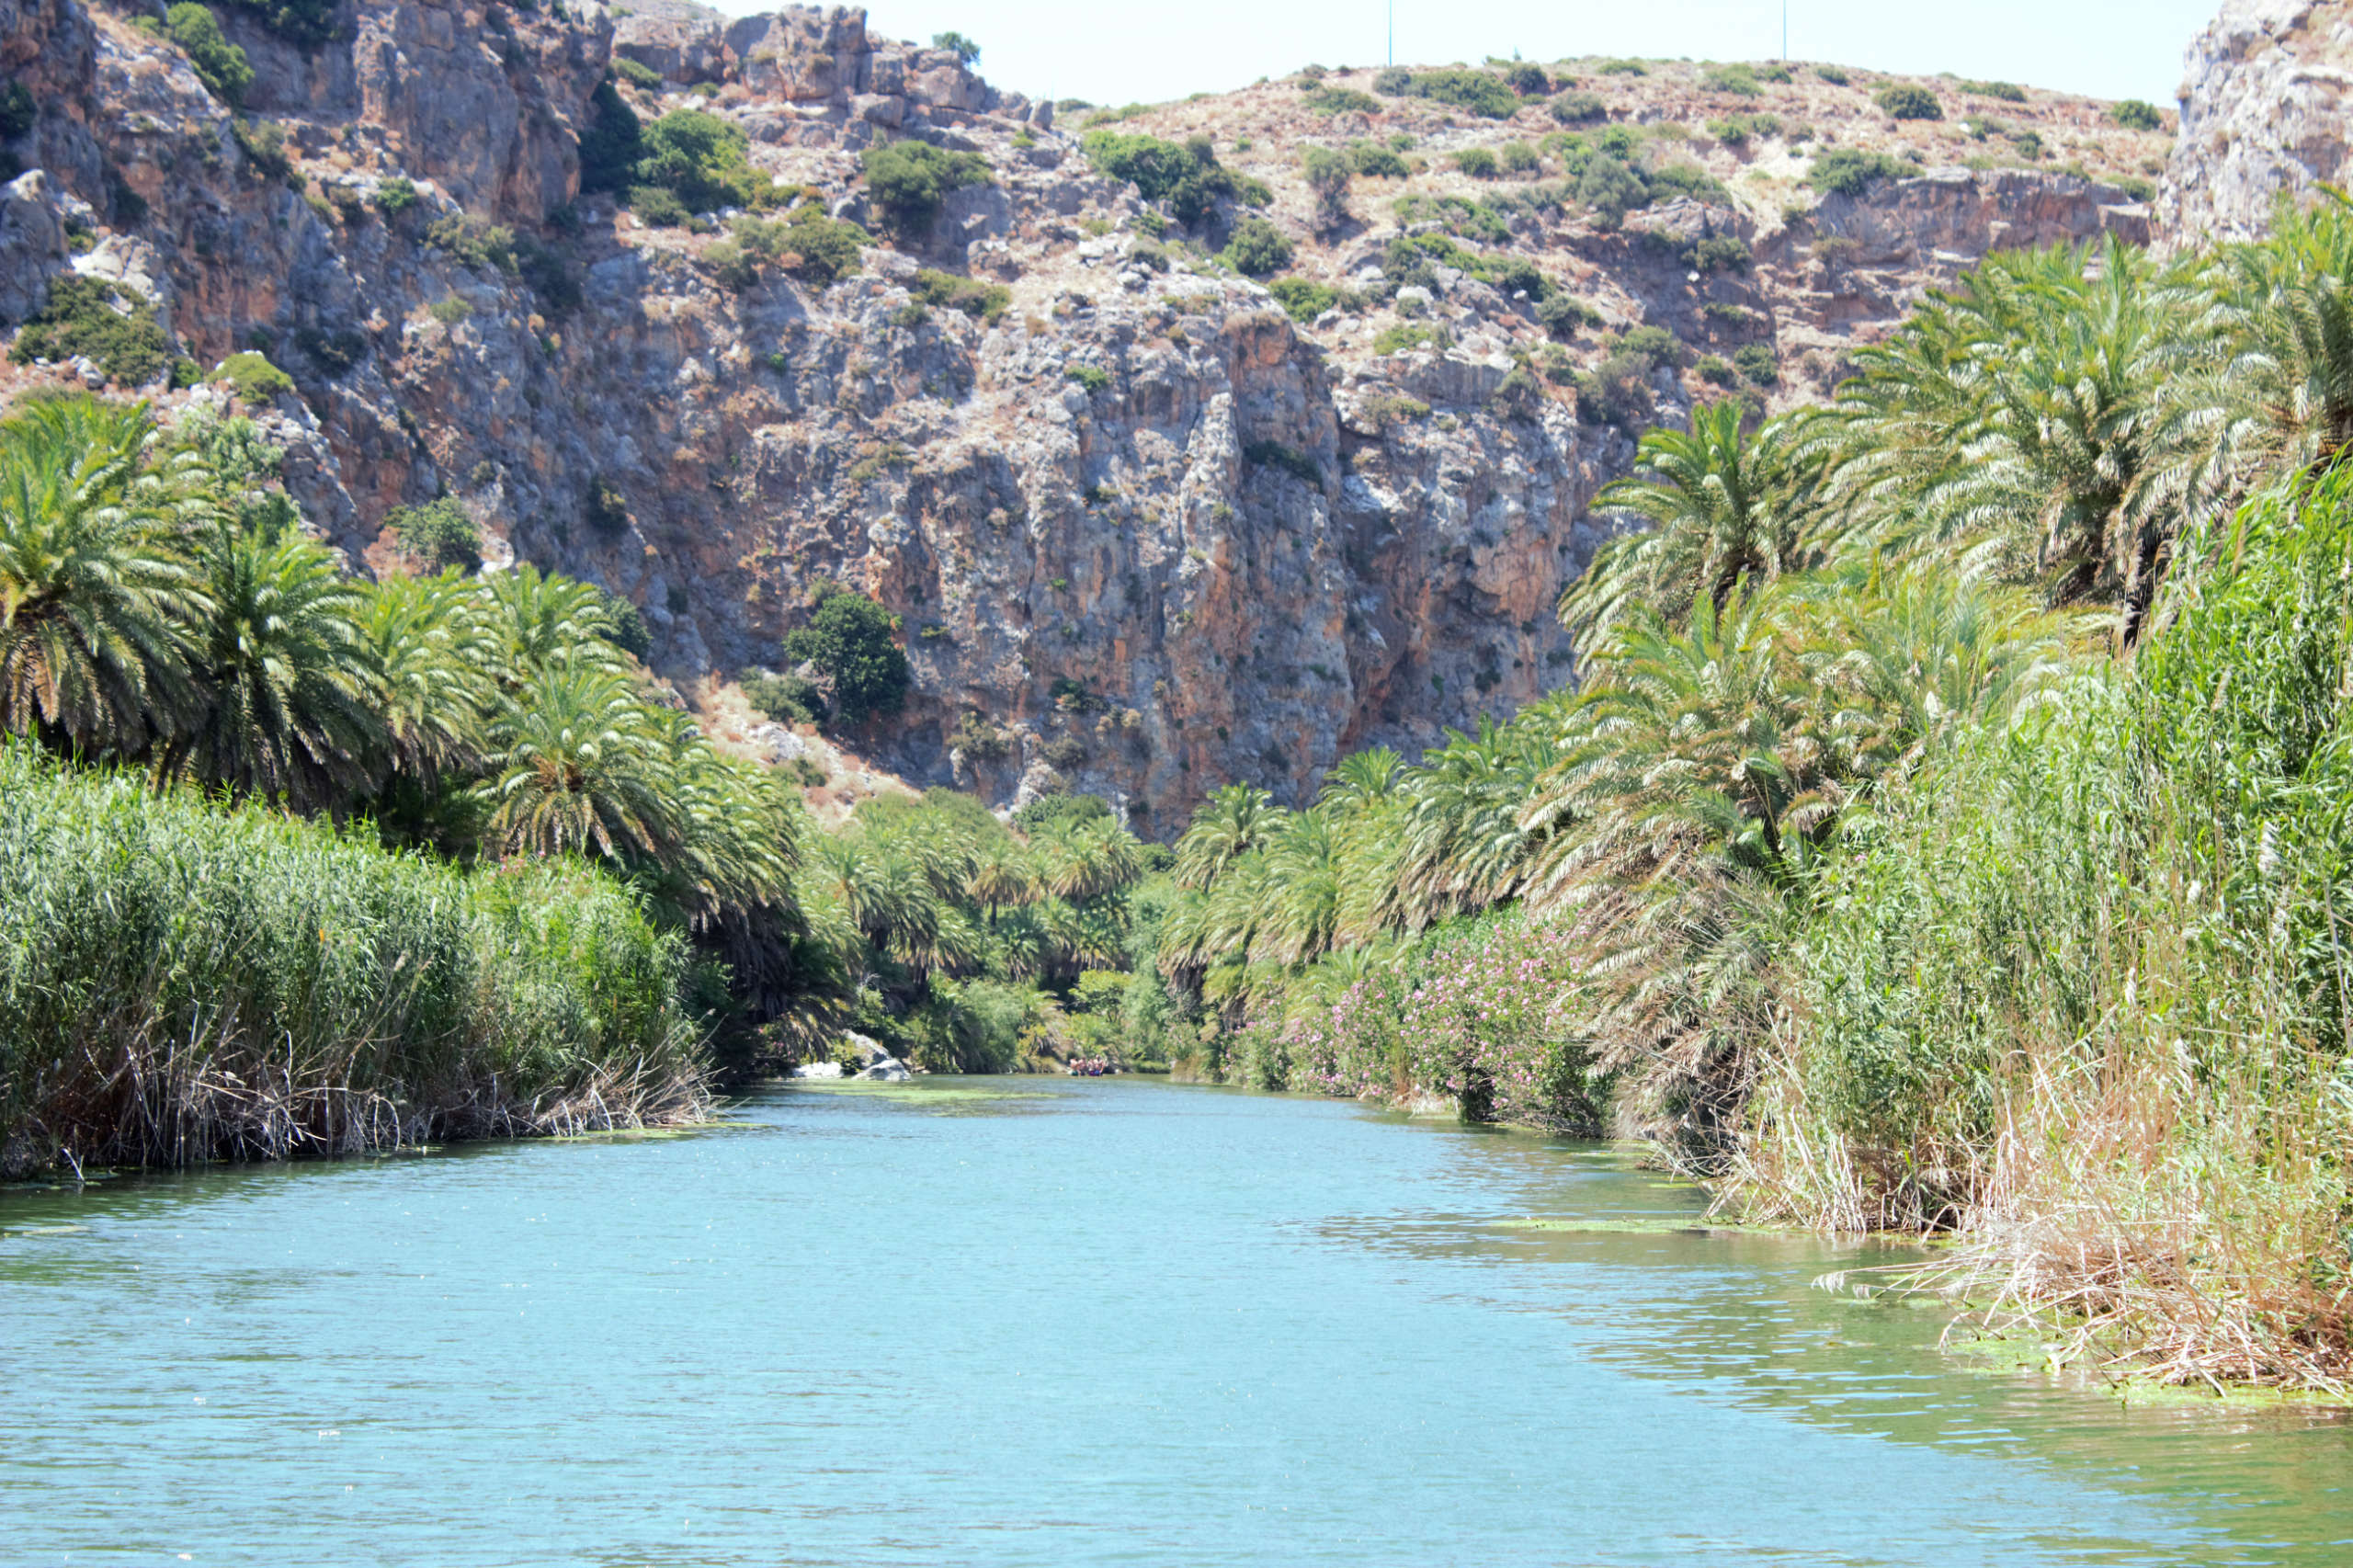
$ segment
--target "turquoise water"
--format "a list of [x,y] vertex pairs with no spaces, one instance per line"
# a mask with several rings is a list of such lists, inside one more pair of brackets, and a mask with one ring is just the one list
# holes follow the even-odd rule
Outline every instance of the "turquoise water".
[[1934,1349],[1941,1319],[1811,1289],[1824,1270],[1884,1258],[1802,1240],[1503,1227],[1521,1217],[1677,1220],[1700,1204],[1607,1148],[1404,1121],[1343,1104],[1112,1079],[927,1081],[904,1091],[778,1090],[745,1103],[736,1125],[677,1138],[508,1145],[339,1165],[258,1168],[0,1197],[0,1367],[12,1409],[0,1455],[0,1562],[233,1564],[2336,1564],[2353,1560],[2353,1430],[2317,1414],[2135,1407],[2022,1374],[1962,1371]]

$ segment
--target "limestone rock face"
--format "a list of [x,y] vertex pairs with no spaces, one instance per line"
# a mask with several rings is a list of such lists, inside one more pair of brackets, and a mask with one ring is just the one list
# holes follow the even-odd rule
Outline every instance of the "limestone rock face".
[[2160,224],[2169,239],[2186,244],[2205,238],[2245,239],[2263,232],[2280,196],[2301,197],[2321,184],[2342,185],[2347,176],[2348,113],[2353,113],[2353,5],[2345,0],[2226,0],[2221,14],[2187,51],[2180,133],[2158,200]]
[[[1412,99],[1320,117],[1290,82],[1154,109],[1119,129],[1210,138],[1299,247],[1290,271],[1333,292],[1298,310],[1212,258],[1246,209],[1225,202],[1188,236],[1094,166],[1045,106],[993,87],[950,52],[875,37],[858,9],[800,7],[735,20],[673,0],[518,7],[431,0],[353,5],[335,40],[306,49],[272,36],[244,8],[220,8],[256,70],[242,128],[169,44],[82,0],[0,0],[0,58],[42,108],[13,150],[30,171],[0,192],[0,328],[20,323],[67,264],[122,280],[203,368],[256,344],[298,383],[267,417],[313,525],[366,570],[389,508],[450,494],[480,523],[490,562],[530,562],[602,584],[639,606],[654,640],[650,662],[716,725],[828,582],[871,594],[900,618],[915,687],[904,711],[839,738],[867,764],[1009,802],[1064,786],[1122,801],[1142,832],[1172,833],[1207,789],[1248,778],[1298,801],[1346,750],[1383,743],[1411,753],[1566,684],[1573,663],[1553,607],[1611,526],[1593,497],[1629,469],[1642,421],[1678,422],[1699,397],[1813,398],[1915,301],[1993,247],[2148,233],[2124,183],[2152,150],[2120,132],[2111,158],[2097,107],[2048,95],[2008,113],[2058,132],[2116,184],[2028,166],[1969,171],[1961,125],[1903,129],[1921,172],[1850,197],[1813,197],[1802,153],[1675,138],[1700,178],[1617,222],[1452,172],[1452,151],[1557,130],[1538,102],[1505,126]],[[876,233],[856,273],[828,286],[719,266],[708,227],[654,229],[578,186],[578,131],[616,54],[663,79],[619,88],[642,119],[693,107],[744,128],[757,168]],[[950,193],[927,230],[895,233],[866,199],[858,153],[906,135],[984,157],[993,180]],[[1525,262],[1587,308],[1586,325],[1547,331],[1525,275],[1445,258],[1401,290],[1382,274],[1393,241],[1478,225],[1472,250]],[[1414,143],[1415,178],[1359,179],[1345,222],[1320,228],[1298,151],[1367,137]],[[1610,415],[1575,387],[1631,326],[1665,327],[1686,347]],[[1772,104],[1859,146],[1891,133],[1865,91],[1802,79]],[[1707,121],[1697,82],[1667,73],[1602,82],[1623,125]],[[805,766],[806,738],[753,722],[738,737],[745,756]],[[0,393],[79,374],[7,366]],[[395,176],[415,185],[413,207],[383,210]]]

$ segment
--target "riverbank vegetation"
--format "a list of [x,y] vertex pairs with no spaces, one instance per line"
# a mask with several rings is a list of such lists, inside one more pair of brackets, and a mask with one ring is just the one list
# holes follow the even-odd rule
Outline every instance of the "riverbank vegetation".
[[2353,824],[2343,716],[2353,682],[2353,475],[2338,468],[2353,423],[2353,222],[2335,205],[2282,218],[2268,241],[2164,262],[2119,245],[1993,257],[1859,360],[1835,405],[1764,419],[1733,403],[1643,437],[1637,473],[1604,496],[1638,526],[1604,548],[1561,608],[1584,647],[1580,685],[1404,767],[1383,752],[1347,758],[1301,811],[1239,786],[1209,801],[1182,838],[1157,961],[1179,997],[1205,1010],[1207,1071],[1274,1086],[1452,1094],[1470,1114],[1638,1134],[1746,1213],[1835,1228],[1947,1231],[1963,1242],[1949,1282],[2071,1335],[2077,1351],[2172,1380],[2242,1378],[2339,1387],[2352,1371],[2352,1031],[2345,970]]

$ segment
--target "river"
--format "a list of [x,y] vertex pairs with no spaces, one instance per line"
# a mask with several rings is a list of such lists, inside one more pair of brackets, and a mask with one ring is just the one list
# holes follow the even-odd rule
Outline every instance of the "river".
[[1214,1565],[1844,1564],[2342,1564],[2353,1557],[2353,1428],[2324,1412],[2120,1402],[2029,1372],[1973,1370],[1936,1349],[1944,1317],[1815,1289],[1818,1276],[1891,1256],[1796,1238],[1677,1233],[1703,1205],[1615,1148],[1413,1121],[1342,1103],[1122,1080],[932,1079],[900,1089],[775,1089],[737,1105],[730,1124],[681,1136],[506,1144],[340,1165],[272,1165],[0,1194],[0,1368],[11,1405],[0,1462],[0,1559],[15,1563]]

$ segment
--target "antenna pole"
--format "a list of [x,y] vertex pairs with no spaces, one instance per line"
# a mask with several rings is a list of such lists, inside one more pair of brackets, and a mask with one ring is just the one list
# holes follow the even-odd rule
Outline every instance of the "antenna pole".
[[1389,0],[1387,12],[1388,21],[1387,64],[1391,66],[1394,65],[1394,0]]

